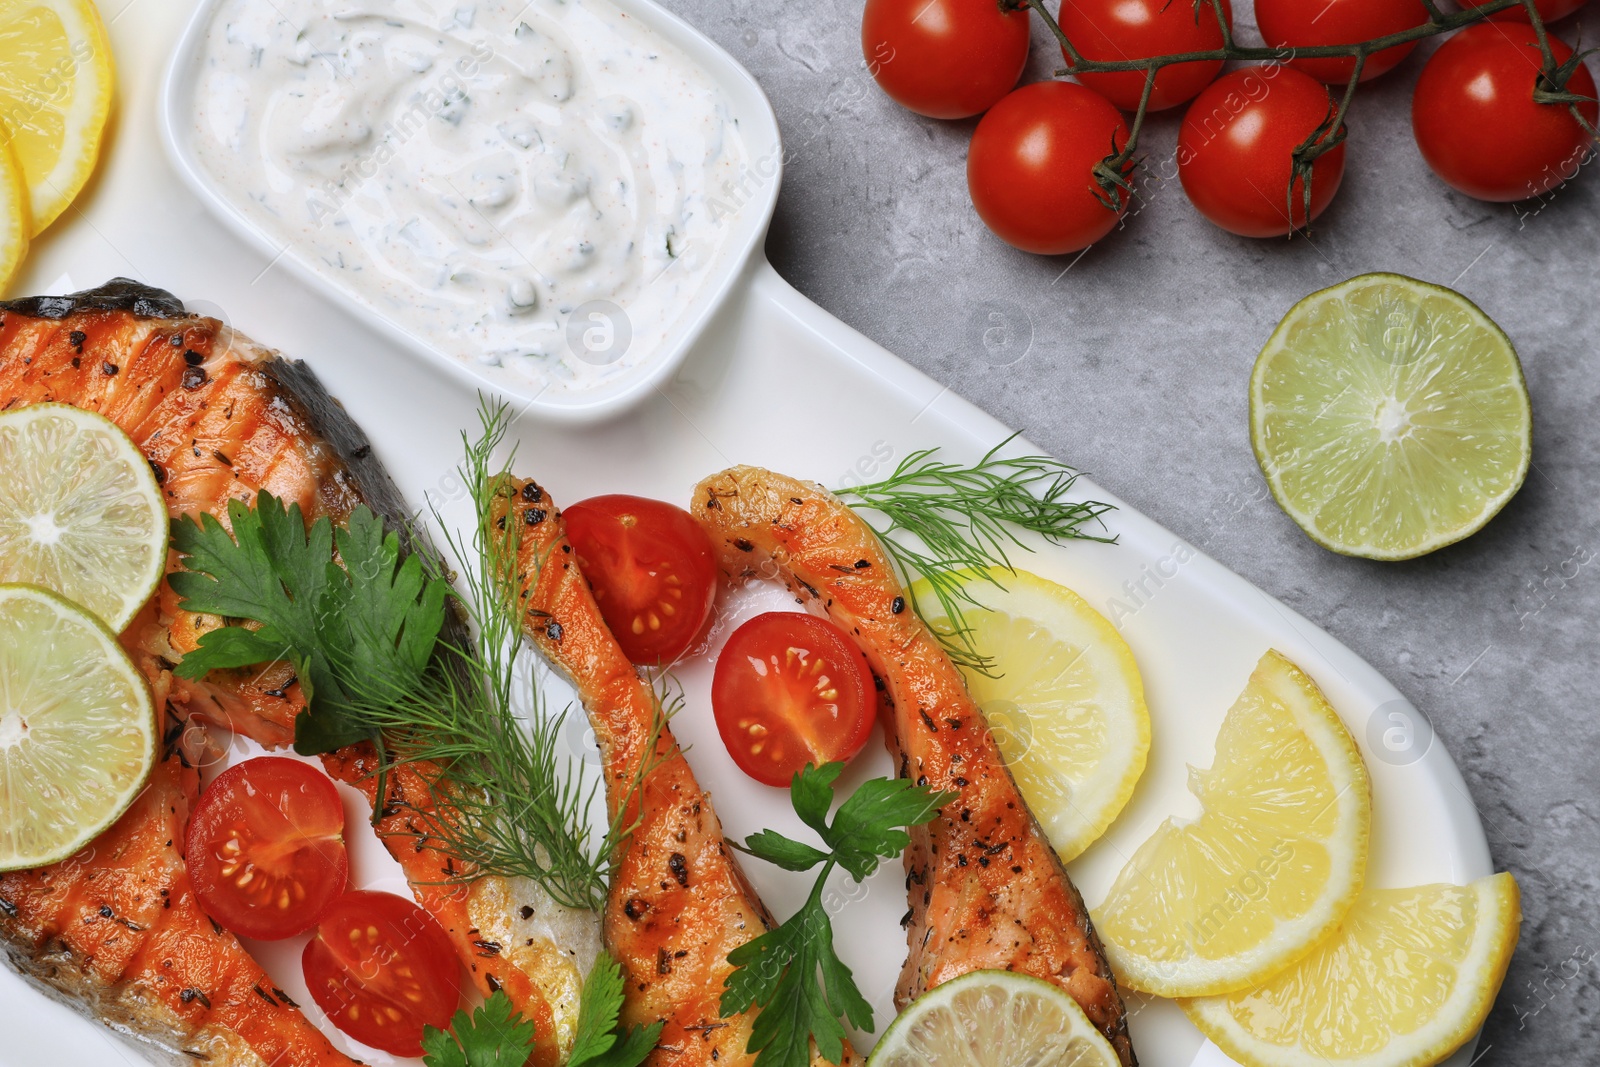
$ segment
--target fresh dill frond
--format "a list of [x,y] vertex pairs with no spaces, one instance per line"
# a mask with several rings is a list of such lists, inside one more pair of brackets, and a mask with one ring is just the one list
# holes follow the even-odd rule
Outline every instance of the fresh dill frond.
[[[888,477],[876,482],[837,490],[836,495],[853,507],[877,512],[887,523],[872,525],[909,588],[915,576],[924,579],[947,623],[933,629],[955,664],[987,675],[993,672],[993,660],[976,647],[964,610],[977,605],[962,576],[975,572],[995,581],[991,567],[1014,571],[1007,548],[1033,549],[1019,538],[1021,530],[1035,533],[1056,544],[1070,539],[1112,543],[1117,539],[1093,531],[1105,529],[1104,516],[1114,505],[1070,499],[1079,472],[1050,456],[1003,457],[999,453],[1017,437],[1013,433],[970,466],[936,459],[937,447],[909,454]],[[929,616],[912,591],[913,608],[925,619]]]

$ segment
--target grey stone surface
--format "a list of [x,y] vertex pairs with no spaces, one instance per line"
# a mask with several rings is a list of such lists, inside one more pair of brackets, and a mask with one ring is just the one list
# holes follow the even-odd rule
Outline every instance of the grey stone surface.
[[[863,67],[859,44],[860,0],[665,0],[753,72],[776,108],[790,155],[767,253],[782,275],[826,309],[1093,476],[1127,500],[1331,631],[1386,674],[1430,719],[1462,770],[1482,815],[1497,867],[1514,871],[1523,889],[1523,941],[1481,1043],[1481,1064],[1594,1063],[1600,1004],[1600,710],[1600,493],[1596,493],[1600,397],[1600,179],[1588,172],[1541,204],[1494,207],[1451,193],[1430,175],[1409,132],[1409,92],[1428,47],[1357,98],[1344,186],[1310,240],[1246,241],[1210,227],[1159,170],[1175,146],[1177,118],[1160,116],[1148,127],[1147,158],[1158,170],[1129,224],[1075,262],[1017,253],[988,234],[971,208],[964,183],[965,150],[974,122],[935,123],[901,110],[878,91]],[[1413,563],[1377,565],[1320,550],[1267,498],[1248,442],[1246,382],[1254,357],[1281,315],[1305,293],[1368,270],[1390,270],[1453,286],[1485,308],[1512,336],[1524,362],[1535,415],[1535,469],[1519,496],[1481,534]],[[1042,77],[1056,58],[1037,26],[1029,77]],[[996,321],[1011,326],[1013,347],[996,355],[981,336]]]

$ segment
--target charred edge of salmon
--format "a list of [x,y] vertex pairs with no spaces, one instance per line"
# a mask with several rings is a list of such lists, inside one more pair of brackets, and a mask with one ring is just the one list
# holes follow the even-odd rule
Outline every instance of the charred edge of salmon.
[[0,302],[0,312],[13,312],[38,319],[59,320],[79,312],[95,310],[129,312],[141,318],[167,319],[184,317],[187,313],[184,304],[171,293],[124,277],[115,277],[99,287],[62,296],[35,296]]

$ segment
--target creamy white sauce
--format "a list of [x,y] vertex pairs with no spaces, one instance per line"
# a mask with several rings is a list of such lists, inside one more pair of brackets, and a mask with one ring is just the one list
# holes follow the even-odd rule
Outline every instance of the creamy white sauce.
[[195,154],[217,184],[254,223],[338,288],[441,353],[475,365],[522,392],[579,392],[614,382],[649,360],[722,260],[732,223],[718,198],[745,167],[746,151],[720,91],[699,65],[607,0],[486,0],[432,4],[419,0],[222,0],[205,37],[193,108]]

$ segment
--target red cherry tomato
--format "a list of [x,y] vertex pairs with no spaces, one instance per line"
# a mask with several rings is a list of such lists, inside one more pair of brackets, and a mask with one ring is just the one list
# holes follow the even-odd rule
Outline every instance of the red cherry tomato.
[[860,752],[870,733],[878,701],[873,679],[863,654],[850,637],[830,621],[806,614],[777,612],[759,615],[735,629],[716,662],[712,692],[713,708],[720,735],[737,765],[755,780],[774,786],[787,786],[804,765],[851,759]]
[[[1420,0],[1305,0],[1255,0],[1255,11],[1259,30],[1269,47],[1292,49],[1357,43],[1410,29],[1426,22],[1429,15]],[[1355,67],[1353,58],[1291,58],[1289,65],[1328,84],[1346,85]],[[1369,55],[1363,67],[1361,81],[1366,82],[1393,69],[1413,51],[1419,42],[1410,42]]]
[[984,112],[1014,87],[1028,57],[1030,30],[1028,10],[1003,12],[997,0],[867,0],[862,25],[862,45],[866,63],[879,85],[895,101],[917,113],[940,119],[964,118]]
[[[1549,23],[1566,17],[1584,6],[1588,0],[1536,0],[1535,6],[1544,22]],[[1489,21],[1512,22],[1529,22],[1525,8],[1518,4],[1489,16]],[[1465,9],[1481,7],[1488,0],[1459,0],[1459,6]]]
[[[1333,103],[1326,86],[1290,67],[1246,67],[1227,74],[1207,88],[1185,113],[1178,144],[1179,177],[1189,198],[1206,218],[1228,231],[1247,237],[1281,236],[1306,223],[1302,181],[1296,178],[1292,197],[1288,196],[1293,166],[1292,153],[1328,115]],[[1313,165],[1311,219],[1321,214],[1338,190],[1344,170],[1345,148],[1342,143],[1319,158]]]
[[297,935],[315,925],[333,901],[347,889],[348,860],[343,838],[344,808],[332,780],[310,765],[282,757],[257,757],[224,770],[200,796],[190,819],[185,848],[191,881],[201,907],[223,927],[246,937],[271,940]]
[[356,890],[342,895],[324,916],[302,954],[303,972],[310,994],[337,1028],[362,1043],[399,1056],[420,1056],[424,1024],[446,1028],[460,1001],[460,967],[450,941],[435,919],[407,899],[390,893]]
[[[1169,54],[1220,49],[1224,42],[1222,27],[1209,0],[1196,11],[1192,0],[1063,0],[1058,20],[1064,33],[1085,59],[1101,61],[1140,59]],[[1148,106],[1151,111],[1173,107],[1194,97],[1217,77],[1223,65],[1221,60],[1168,65],[1158,72]],[[1079,74],[1076,79],[1127,111],[1137,109],[1146,77],[1143,71]],[[1231,4],[1224,0],[1223,7],[1231,27]]]
[[[1451,38],[1429,59],[1416,84],[1412,112],[1414,134],[1425,161],[1444,182],[1467,195],[1487,201],[1510,202],[1546,193],[1575,172],[1593,143],[1565,104],[1536,104],[1532,95],[1541,72],[1541,55],[1532,26],[1498,23],[1472,25]],[[1591,99],[1578,109],[1592,127],[1597,120],[1596,84],[1581,63],[1566,85],[1569,91]],[[1558,65],[1571,56],[1573,50],[1552,36],[1549,42]]]
[[640,665],[659,665],[673,662],[695,642],[708,618],[715,599],[718,574],[710,540],[687,511],[654,499],[619,494],[594,497],[571,506],[563,512],[569,539],[606,622],[629,660]]
[[1020,249],[1045,255],[1080,251],[1109,233],[1128,206],[1125,198],[1120,211],[1114,211],[1099,199],[1091,169],[1126,143],[1129,129],[1117,109],[1093,90],[1069,82],[1047,81],[1019,88],[990,110],[979,123],[969,147],[967,173],[970,195],[981,219],[997,236]]

